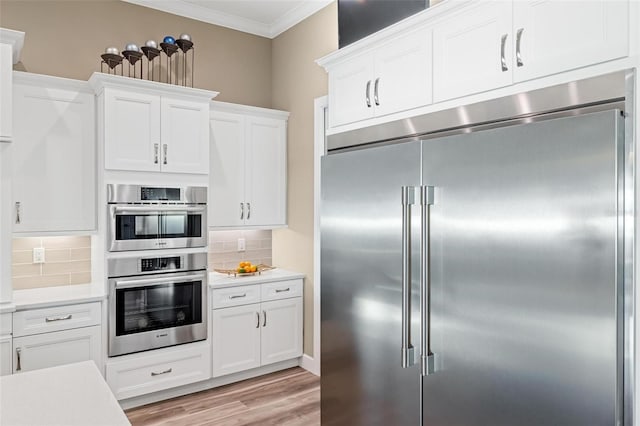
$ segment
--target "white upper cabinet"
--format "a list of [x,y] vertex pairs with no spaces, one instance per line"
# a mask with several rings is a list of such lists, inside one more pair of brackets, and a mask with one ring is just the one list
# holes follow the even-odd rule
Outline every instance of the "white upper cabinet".
[[13,134],[13,123],[12,78],[12,65],[18,62],[23,44],[25,33],[23,32],[0,28],[0,142],[11,142]]
[[629,6],[628,1],[612,0],[595,0],[579,2],[573,1],[539,0],[537,1],[514,1],[513,12],[513,34],[515,42],[516,65],[514,69],[514,81],[521,81],[623,57],[628,54]]
[[431,30],[424,29],[412,32],[387,42],[376,48],[334,65],[328,65],[330,101],[329,107],[330,125],[333,127],[405,110],[430,103],[432,99],[431,84]]
[[14,72],[14,108],[13,195],[13,232],[32,232],[88,231],[96,229],[95,192],[96,174],[94,94],[85,82],[26,73]]
[[461,13],[455,14],[435,27],[433,31],[434,46],[433,51],[434,100],[438,102],[443,100],[510,85],[512,81],[512,67],[511,52],[512,3],[504,1],[479,3]]
[[94,73],[89,81],[98,95],[98,103],[99,137],[104,139],[105,168],[111,170],[148,171],[199,174],[209,174],[209,102],[218,93],[209,91],[98,73]]
[[209,209],[209,226],[221,228],[256,227],[277,227],[286,225],[286,146],[287,112],[216,102],[212,102],[211,113],[211,134],[209,202],[213,207]]

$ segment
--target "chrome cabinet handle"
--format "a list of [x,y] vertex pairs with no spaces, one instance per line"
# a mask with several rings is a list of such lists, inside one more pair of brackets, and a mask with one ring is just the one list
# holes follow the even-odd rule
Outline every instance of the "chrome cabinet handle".
[[371,80],[369,80],[366,85],[366,103],[368,108],[372,107],[371,106],[370,92]]
[[57,321],[68,320],[72,319],[72,314],[67,314],[69,315],[58,317],[46,317],[45,320],[47,322],[53,322]]
[[244,218],[244,203],[240,203],[240,220],[243,220]]
[[168,148],[167,144],[163,144],[163,164],[166,165],[167,165],[168,159],[168,154],[167,156]]
[[15,224],[20,224],[21,222],[21,214],[20,216],[21,210],[21,202],[15,202],[16,211],[16,215]]
[[430,207],[434,202],[434,187],[430,186],[421,186],[420,191],[421,217],[421,229],[420,252],[421,261],[420,266],[421,306],[421,371],[422,376],[426,376],[435,372],[435,355],[431,352],[430,341],[430,309],[431,305],[430,244]]
[[154,164],[158,164],[159,160],[159,145],[160,144],[156,143],[154,145]]
[[233,295],[229,296],[229,299],[233,299],[242,298],[246,297],[246,293],[239,295]]
[[159,372],[151,372],[151,376],[157,376],[170,373],[172,372],[172,368],[169,368],[169,369]]
[[263,327],[266,327],[267,323],[267,315],[265,310],[262,311],[263,315]]
[[256,312],[257,321],[256,328],[259,328],[260,326],[260,316],[259,312]]
[[247,220],[250,220],[251,212],[251,204],[249,203],[247,203]]
[[407,368],[411,366],[415,363],[414,352],[414,348],[411,342],[411,332],[410,328],[411,316],[411,258],[410,254],[411,250],[411,206],[415,201],[415,187],[403,186],[401,189],[402,211],[402,297],[402,334],[401,339],[402,343],[401,352],[401,364],[402,368]]
[[508,68],[505,55],[505,47],[508,34],[504,34],[501,38],[501,64],[502,72],[508,71]]
[[290,290],[289,286],[288,288],[284,289],[276,289],[275,292],[278,293],[291,291]]
[[374,101],[377,107],[378,106],[380,105],[379,101],[378,90],[380,78],[379,76],[378,78],[376,78],[374,86]]
[[21,371],[21,348],[17,347],[19,348],[16,348],[17,360],[16,372],[17,371]]
[[525,28],[521,28],[517,30],[516,41],[516,59],[517,65],[518,67],[522,67],[524,65],[522,60],[521,51],[521,44],[522,34]]

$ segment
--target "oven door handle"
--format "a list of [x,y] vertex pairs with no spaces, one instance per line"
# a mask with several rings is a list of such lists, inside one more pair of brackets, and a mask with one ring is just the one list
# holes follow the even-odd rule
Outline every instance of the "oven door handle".
[[201,273],[196,274],[184,275],[168,277],[148,278],[143,279],[115,280],[115,288],[118,289],[138,287],[148,285],[168,283],[177,282],[191,282],[200,280],[204,281],[206,279],[206,275]]
[[160,214],[170,212],[199,212],[203,213],[207,210],[205,206],[190,206],[168,205],[162,205],[162,207],[156,206],[114,206],[113,209],[114,213],[121,214],[126,214],[130,213],[134,214],[138,213],[145,212],[156,214]]

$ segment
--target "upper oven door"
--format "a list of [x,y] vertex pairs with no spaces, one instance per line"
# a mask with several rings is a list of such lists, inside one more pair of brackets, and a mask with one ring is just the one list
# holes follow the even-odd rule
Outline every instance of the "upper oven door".
[[109,205],[109,212],[109,251],[120,251],[171,248],[203,247],[207,245],[206,232],[206,206],[153,205],[147,206],[117,205]]

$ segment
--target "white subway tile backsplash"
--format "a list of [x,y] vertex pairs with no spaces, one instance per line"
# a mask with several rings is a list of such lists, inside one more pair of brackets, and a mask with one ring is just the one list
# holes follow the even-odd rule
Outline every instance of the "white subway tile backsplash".
[[[210,270],[217,269],[235,269],[240,261],[249,261],[254,264],[264,264],[271,265],[272,255],[272,239],[270,230],[235,230],[233,231],[213,231],[209,233],[209,266]],[[245,238],[245,252],[237,252],[238,238]]]

